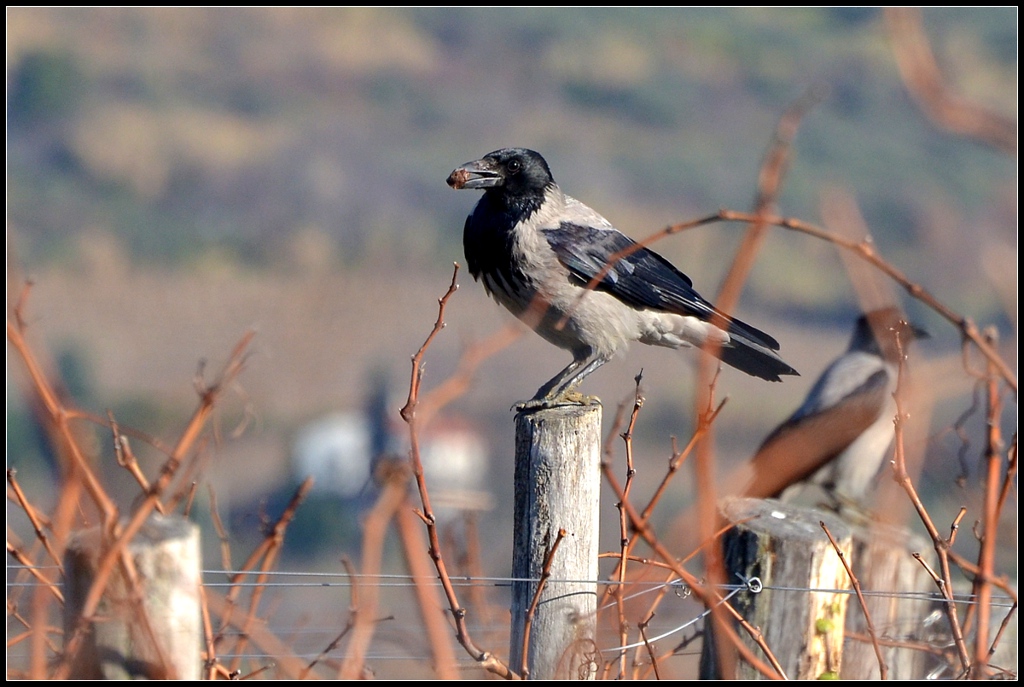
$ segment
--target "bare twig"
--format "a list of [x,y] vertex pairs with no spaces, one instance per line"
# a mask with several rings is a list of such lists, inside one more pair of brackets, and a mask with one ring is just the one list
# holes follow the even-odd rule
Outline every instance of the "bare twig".
[[217,504],[216,494],[212,484],[207,484],[210,504],[210,516],[220,543],[222,570],[231,570],[231,561],[230,542],[220,516]]
[[256,616],[267,578],[267,574],[276,563],[276,559],[284,540],[285,531],[293,519],[296,511],[309,492],[313,485],[313,477],[307,477],[295,492],[279,518],[270,529],[265,539],[268,543],[266,554],[263,559],[250,600],[249,610],[241,624],[241,631],[235,649],[236,656],[230,664],[230,670],[234,671],[240,669],[241,655],[248,640],[249,629],[256,623]]
[[[980,678],[984,676],[988,658],[990,611],[992,588],[990,581],[994,574],[996,541],[999,515],[998,506],[1002,468],[1002,443],[999,422],[1002,407],[999,396],[998,379],[990,362],[988,368],[987,397],[986,473],[985,487],[983,493],[983,535],[978,555],[978,566],[980,574],[976,576],[973,587],[977,600],[977,623],[972,670],[973,677]],[[990,328],[986,333],[986,341],[994,347],[996,342],[996,331]]]
[[964,641],[954,600],[948,554],[949,546],[948,542],[942,538],[920,498],[906,468],[904,441],[904,428],[909,415],[905,407],[906,370],[904,352],[899,330],[895,330],[895,338],[898,354],[897,379],[896,389],[893,395],[896,404],[895,429],[895,450],[892,465],[895,482],[905,491],[931,538],[940,563],[941,577],[930,568],[919,554],[913,554],[930,574],[937,585],[945,600],[945,608],[950,624],[955,644],[964,670],[969,668],[970,662]]
[[[137,505],[131,519],[123,527],[116,520],[116,509],[82,458],[81,465],[90,493],[95,490],[94,498],[104,514],[105,525],[112,538],[97,564],[95,577],[85,598],[77,628],[65,647],[65,657],[55,674],[58,678],[66,676],[69,666],[68,659],[75,655],[102,597],[114,566],[120,564],[131,582],[135,577],[131,557],[126,554],[126,546],[142,527],[156,506],[164,489],[174,476],[183,456],[197,439],[221,392],[242,370],[246,356],[246,351],[254,333],[250,331],[246,333],[235,347],[215,385],[202,388],[200,403],[171,455],[165,463],[156,482],[152,484],[144,500]],[[9,325],[8,332],[10,338],[12,329]],[[144,613],[140,612],[145,626]]]
[[[292,650],[261,624],[257,623],[247,629],[247,638],[255,645],[261,648],[265,654],[274,658],[276,668],[282,672],[281,678],[296,679],[306,665],[302,659],[294,656]],[[237,629],[241,629],[241,621],[230,618],[232,605],[227,603],[223,597],[208,588],[206,592],[207,603],[210,611]],[[218,672],[229,672],[224,668],[218,665]]]
[[[108,410],[108,423],[111,431],[116,462],[128,471],[140,486],[144,494],[150,490],[150,483],[141,470],[132,449],[127,436],[122,434],[112,412]],[[163,505],[158,503],[156,507],[161,514],[165,513]]]
[[[20,564],[48,590],[60,604],[64,604],[64,599],[57,584],[43,576],[33,561],[11,542],[10,538],[7,539],[7,552],[11,556]],[[12,536],[9,532],[8,537]]]
[[54,550],[47,536],[43,530],[43,525],[37,510],[30,505],[24,493],[16,479],[16,470],[13,468],[7,468],[7,478],[8,482],[11,487],[19,505],[28,518],[32,526],[37,538],[43,545],[51,559],[58,567],[62,572],[63,568],[60,558]]
[[103,488],[88,461],[82,452],[68,424],[68,414],[55,391],[44,374],[41,367],[24,339],[21,330],[8,321],[7,326],[8,339],[20,357],[32,381],[33,387],[55,430],[64,443],[72,462],[72,469],[79,471],[87,492],[108,523],[116,519],[117,509]]
[[551,568],[554,557],[561,542],[567,534],[565,528],[559,528],[555,540],[545,555],[540,578],[525,619],[523,635],[521,675],[525,677],[529,677],[529,640],[533,619],[543,591],[551,574]]
[[206,673],[206,679],[211,680],[215,679],[218,662],[216,651],[216,643],[214,638],[208,603],[206,590],[203,585],[199,585],[199,590],[201,605],[201,611],[204,641],[205,645],[204,666]]
[[959,528],[960,523],[967,512],[967,507],[961,507],[957,515],[954,519],[950,528],[950,535],[948,541],[950,548],[954,545]]
[[429,584],[431,569],[429,560],[425,558],[421,530],[416,523],[412,505],[407,496],[405,503],[395,513],[395,522],[413,583],[421,618],[432,653],[434,669],[439,680],[458,680],[455,655],[450,640],[449,628],[443,611],[438,601],[435,588]]
[[466,610],[460,603],[456,594],[441,553],[436,523],[427,489],[419,447],[419,424],[418,409],[423,370],[423,358],[432,341],[445,325],[444,314],[447,303],[458,287],[456,281],[459,265],[455,264],[451,282],[447,291],[438,301],[438,316],[431,331],[417,353],[413,357],[409,396],[400,414],[410,427],[410,459],[414,476],[423,508],[420,516],[426,526],[430,545],[429,553],[436,569],[454,618],[458,641],[482,668],[502,677],[515,680],[519,676],[492,654],[476,646],[469,633],[466,621]]
[[[364,519],[361,571],[362,576],[368,580],[374,580],[380,575],[385,535],[390,521],[404,501],[408,482],[407,477],[396,465],[382,476],[383,482],[382,489],[377,501]],[[369,582],[361,595],[359,606],[356,610],[352,635],[346,648],[346,656],[339,673],[339,679],[357,679],[363,674],[365,657],[377,623],[376,615],[379,596],[379,583]]]
[[645,649],[646,648],[652,668],[655,674],[655,678],[660,681],[661,677],[658,666],[658,660],[653,647],[648,640],[646,632],[648,625],[654,616],[653,612],[637,625],[640,632]]
[[[617,584],[613,587],[617,607],[620,646],[625,646],[628,642],[628,624],[626,620],[624,596],[627,570],[626,565],[630,551],[630,541],[628,524],[623,505],[621,501],[615,505],[619,513],[620,539],[620,558],[617,568]],[[633,432],[639,413],[644,401],[640,387],[643,371],[635,376],[635,389],[633,406],[628,426],[621,436],[625,445],[626,475],[623,491],[623,500],[628,499],[635,472],[633,461],[633,447],[632,442]],[[626,670],[626,651],[619,651],[619,672],[618,679],[624,679]]]
[[[714,587],[703,583],[681,565],[658,539],[652,530],[649,523],[643,521],[628,500],[623,500],[624,507],[634,529],[665,563],[669,565],[680,579],[689,586],[695,595],[708,606],[720,606],[735,619],[762,651],[771,665],[766,664],[758,658],[743,643],[733,628],[726,623],[722,624],[722,630],[726,638],[751,665],[765,676],[772,678],[785,678],[785,672],[765,642],[762,633],[752,626],[726,601],[718,593]],[[622,500],[622,489],[613,475],[605,470],[606,479],[618,499]]]
[[881,680],[888,680],[888,668],[886,664],[879,645],[877,633],[874,627],[859,581],[850,566],[842,549],[832,535],[824,521],[818,521],[838,556],[851,581],[861,608],[864,614],[867,628],[879,667],[879,676]]
[[1016,612],[1018,605],[1015,600],[1014,603],[1001,622],[1000,627],[989,649],[988,654],[990,658],[994,654],[1001,639],[1008,626],[1011,619]]
[[[760,167],[754,208],[744,236],[714,300],[716,308],[726,313],[733,312],[771,224],[768,218],[780,192],[789,163],[794,138],[800,124],[809,110],[820,98],[820,92],[812,90],[795,102],[780,119],[773,139]],[[697,444],[694,468],[697,498],[697,531],[702,539],[708,539],[715,528],[717,498],[716,471],[714,465],[714,428],[713,424]],[[717,355],[722,344],[709,338],[703,349],[710,355],[700,357],[696,384],[698,416],[704,406],[711,407],[715,384],[720,366]],[[704,551],[707,578],[712,585],[719,585],[727,580],[720,550],[710,545]],[[721,675],[728,680],[734,674],[734,657],[730,643],[719,642],[718,661]],[[717,636],[726,623],[722,608],[712,604],[712,625]]]
[[354,626],[359,606],[358,579],[351,561],[346,557],[342,557],[341,562],[349,579],[350,587],[350,600],[348,617],[345,625],[340,632],[298,675],[298,679],[302,680],[306,678],[312,669],[329,653],[337,647],[345,636]]
[[[911,296],[927,306],[959,329],[962,337],[970,341],[995,368],[1013,391],[1017,391],[1016,376],[997,351],[987,343],[972,320],[959,314],[941,302],[924,287],[911,281],[900,271],[882,258],[869,237],[859,242],[849,240],[797,219],[778,216],[766,216],[762,219],[770,224],[809,235],[834,244],[852,252],[876,267],[905,290]],[[712,217],[725,221],[751,222],[756,220],[758,216],[724,209]],[[705,218],[708,222],[714,219]]]
[[447,325],[444,321],[444,313],[447,303],[458,288],[457,277],[459,265],[455,263],[450,285],[446,292],[438,301],[439,306],[437,319],[426,339],[412,359],[412,372],[409,395],[406,403],[400,411],[404,420],[411,423],[414,418],[419,397],[420,386],[422,382],[423,366],[423,359],[427,350],[435,337]]
[[909,7],[890,7],[885,9],[884,14],[897,64],[906,87],[935,125],[952,133],[978,140],[1002,152],[1015,157],[1017,153],[1017,126],[1014,120],[983,108],[962,98],[951,91],[936,61],[923,27],[921,9]]

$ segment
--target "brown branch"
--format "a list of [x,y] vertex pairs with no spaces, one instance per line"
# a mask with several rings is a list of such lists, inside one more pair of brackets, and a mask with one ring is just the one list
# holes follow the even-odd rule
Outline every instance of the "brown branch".
[[[672,567],[675,573],[706,606],[720,606],[735,619],[762,651],[771,665],[765,664],[743,643],[735,630],[727,624],[723,623],[722,628],[726,638],[736,647],[741,656],[766,677],[785,679],[785,672],[765,642],[761,632],[752,626],[710,585],[704,584],[682,566],[656,537],[649,524],[641,520],[639,515],[628,501],[622,500],[624,506],[633,528],[665,563]],[[613,475],[605,470],[605,476],[616,497],[621,500],[622,490]]]
[[[280,639],[261,624],[257,623],[246,630],[248,640],[260,648],[268,655],[274,658],[275,666],[283,673],[281,677],[289,679],[297,679],[305,664],[303,660],[294,656],[290,647],[283,643]],[[206,590],[207,603],[211,612],[217,615],[224,621],[237,629],[241,629],[241,622],[230,618],[233,606],[226,601],[223,597],[211,590]],[[218,665],[218,672],[229,672],[224,668]]]
[[52,386],[48,381],[35,357],[23,337],[22,332],[8,321],[7,326],[7,335],[8,339],[20,357],[32,381],[34,390],[56,432],[63,442],[71,459],[71,469],[78,471],[88,493],[101,513],[105,522],[109,523],[116,519],[117,509],[102,486],[82,452],[68,424],[68,413]]
[[218,662],[216,652],[216,643],[214,639],[205,585],[200,584],[199,589],[201,608],[201,612],[205,649],[205,653],[203,657],[207,680],[214,680],[216,675]]
[[[981,574],[974,578],[974,592],[977,602],[977,623],[972,670],[973,677],[980,678],[984,676],[988,658],[989,634],[992,589],[990,581],[994,574],[996,541],[999,515],[997,508],[999,497],[1002,468],[1002,442],[999,423],[1002,406],[1000,402],[998,381],[991,363],[988,368],[987,396],[986,477],[983,499],[983,535],[978,554],[978,567]],[[990,328],[986,333],[986,341],[994,347],[996,342],[995,330]]]
[[405,502],[395,515],[395,522],[413,583],[421,618],[432,653],[434,669],[439,680],[458,680],[455,655],[450,642],[449,628],[443,611],[436,596],[436,590],[429,584],[431,568],[429,561],[424,558],[420,530],[415,521],[415,515],[407,493]]
[[481,363],[503,349],[522,336],[524,330],[517,322],[513,322],[487,337],[468,346],[461,356],[455,372],[421,399],[416,409],[418,415],[417,420],[420,426],[426,426],[437,412],[452,401],[465,393],[469,387]]
[[[466,576],[470,578],[482,578],[484,574],[480,542],[481,540],[476,513],[468,511],[464,513],[465,527],[465,552],[464,565]],[[486,592],[486,586],[474,584],[469,587],[469,602],[478,617],[478,624],[484,627],[490,627],[494,613]]]
[[551,567],[557,550],[566,533],[565,528],[560,528],[550,549],[546,552],[539,581],[525,618],[523,634],[523,641],[521,654],[523,658],[520,673],[525,678],[529,677],[529,640],[533,619],[543,591],[551,574]]
[[298,675],[298,680],[304,680],[312,669],[330,652],[334,650],[345,636],[354,627],[359,606],[358,581],[353,565],[347,557],[343,556],[340,561],[344,567],[350,583],[350,600],[348,617],[345,625],[341,631]]
[[[759,170],[757,194],[748,226],[714,301],[720,311],[728,313],[734,309],[771,224],[767,216],[775,204],[791,157],[792,143],[799,125],[808,111],[820,98],[820,92],[812,91],[794,103],[780,119],[772,142]],[[717,495],[714,462],[714,428],[712,425],[697,445],[694,469],[697,495],[697,531],[702,539],[708,539],[715,528]],[[708,355],[700,357],[697,370],[697,408],[711,406],[714,388],[720,366],[717,359],[721,343],[710,340],[702,347]],[[707,578],[712,585],[723,584],[727,579],[720,551],[709,544],[704,553]],[[719,642],[721,649],[718,654],[720,673],[726,679],[733,677],[734,657],[729,643]],[[727,624],[720,606],[712,605],[712,629],[718,635]]]
[[280,549],[283,544],[285,531],[293,519],[296,511],[313,486],[313,478],[308,476],[296,490],[283,512],[267,534],[265,540],[268,544],[250,599],[249,611],[241,623],[241,631],[234,650],[237,655],[230,664],[230,671],[237,671],[240,667],[242,654],[248,640],[249,630],[256,622],[256,616],[269,571],[274,567]]
[[379,578],[385,535],[389,523],[405,499],[407,484],[407,476],[393,464],[383,477],[383,486],[377,501],[364,519],[361,574],[368,582],[356,611],[352,636],[346,648],[346,656],[339,673],[339,679],[358,679],[363,675],[365,656],[375,629],[379,590]]
[[[980,577],[982,573],[981,569],[969,560],[954,551],[948,550],[947,554],[951,562],[964,571],[968,576],[975,577]],[[1017,592],[1011,585],[1006,576],[998,576],[994,575],[989,578],[989,582],[1003,592],[1016,604],[1017,599]]]
[[1017,610],[1018,605],[1015,600],[1012,606],[1002,621],[988,653],[989,657],[994,654],[999,643],[1009,624],[1010,620]]
[[423,359],[427,350],[435,337],[447,325],[444,321],[444,312],[448,301],[459,287],[456,280],[459,268],[459,263],[455,263],[451,280],[448,290],[438,301],[438,316],[432,329],[426,339],[412,359],[412,372],[409,395],[406,403],[400,411],[402,417],[409,423],[415,418],[416,407],[418,403],[420,386],[422,382],[423,366]]
[[832,535],[824,521],[818,521],[838,556],[851,581],[866,622],[867,628],[878,663],[880,680],[888,680],[888,670],[878,642],[878,636],[873,624],[859,581],[850,566],[843,551]]
[[928,118],[937,126],[953,134],[975,139],[1011,156],[1017,156],[1017,126],[1015,121],[970,102],[951,91],[938,65],[923,26],[921,8],[890,7],[883,10],[897,64],[905,86],[917,101]]
[[183,517],[188,518],[190,515],[195,496],[198,491],[198,482],[192,480],[188,493],[182,513],[183,513]]
[[210,516],[220,543],[221,557],[221,565],[224,570],[231,570],[231,563],[230,542],[219,513],[215,491],[212,484],[208,484],[208,495],[210,503]]
[[649,622],[655,617],[653,612],[637,625],[642,638],[643,643],[647,651],[656,679],[660,681],[661,677],[658,667],[658,660],[655,654],[654,649],[648,640],[646,632]]
[[[672,456],[669,461],[668,469],[651,498],[641,513],[642,520],[646,522],[650,519],[654,509],[674,477],[700,440],[704,436],[723,408],[728,399],[723,399],[718,406],[701,415],[698,421],[698,425],[685,448],[681,451],[676,451],[674,438]],[[606,604],[608,599],[613,592],[613,588],[607,588],[600,604]],[[638,540],[631,537],[627,553],[631,553]],[[617,417],[611,434],[615,434],[622,417]],[[618,566],[612,572],[610,579],[618,575]],[[693,551],[684,561],[696,555],[698,551]],[[610,450],[606,450],[606,456],[610,455]],[[610,447],[610,442],[606,442],[606,446]]]
[[[108,423],[111,431],[116,462],[121,467],[126,469],[140,486],[144,494],[148,492],[151,485],[139,466],[130,444],[127,436],[121,434],[120,428],[113,415],[112,411],[108,411]],[[159,513],[166,514],[163,504],[157,503],[156,508]]]
[[[681,451],[677,452],[673,451],[673,455],[669,462],[668,471],[656,489],[654,494],[640,515],[645,520],[649,520],[654,508],[666,490],[671,480],[699,442],[705,437],[711,426],[729,400],[725,398],[713,409],[701,414],[698,419],[698,425],[686,447]],[[713,397],[709,396],[709,400]]]
[[43,525],[37,510],[29,504],[28,500],[16,479],[16,470],[12,468],[7,468],[7,480],[13,491],[19,505],[28,518],[38,539],[43,545],[51,559],[63,573],[63,566],[60,558],[54,550],[47,536],[43,530]]
[[[242,370],[246,356],[246,350],[255,333],[249,330],[234,348],[217,382],[213,386],[202,389],[200,403],[171,455],[164,465],[157,480],[146,494],[146,498],[137,505],[131,518],[123,528],[116,520],[116,509],[97,481],[94,487],[90,486],[95,479],[82,458],[80,467],[87,481],[87,488],[91,491],[96,488],[98,495],[97,505],[103,504],[104,520],[112,539],[97,564],[95,577],[85,598],[77,628],[65,647],[65,657],[56,673],[57,678],[65,677],[69,668],[68,658],[75,655],[89,625],[92,621],[115,565],[119,564],[128,573],[132,567],[131,558],[127,555],[125,547],[142,527],[158,503],[162,492],[173,477],[183,455],[190,449],[205,424],[221,392]],[[8,333],[10,339],[12,330],[9,324]]]
[[[877,268],[904,289],[910,296],[926,305],[959,329],[962,337],[970,341],[995,368],[1013,391],[1017,391],[1016,375],[993,347],[987,343],[972,320],[959,314],[941,302],[924,287],[911,281],[900,271],[880,256],[869,237],[859,242],[846,239],[806,222],[797,219],[778,216],[764,216],[763,220],[767,223],[818,238],[850,251]],[[714,216],[723,221],[732,222],[752,222],[758,218],[754,215],[723,209]]]
[[[7,552],[47,589],[54,597],[57,601],[63,605],[64,599],[62,594],[59,589],[59,585],[44,577],[32,560],[11,542],[10,538],[7,539]],[[12,536],[9,532],[9,537]]]
[[1015,431],[1008,452],[1008,462],[1006,475],[1004,477],[997,507],[997,511],[1002,513],[1007,500],[1012,490],[1017,485],[1018,455],[1018,436]]
[[164,511],[173,512],[181,501],[193,494],[198,477],[209,458],[211,453],[207,448],[210,438],[206,436],[198,438],[196,447],[191,453],[191,458],[178,469],[175,476],[179,483],[180,487],[163,502]]
[[967,512],[967,507],[961,507],[957,515],[954,519],[950,528],[950,535],[948,541],[950,548],[954,545],[957,533],[958,533],[960,523]]
[[435,517],[432,509],[426,484],[419,446],[419,424],[418,409],[423,370],[423,359],[427,350],[438,333],[445,327],[444,314],[448,301],[458,288],[456,280],[459,267],[456,262],[448,290],[438,301],[438,315],[431,332],[412,359],[412,372],[407,402],[400,412],[409,427],[410,437],[410,460],[422,506],[420,516],[427,529],[429,544],[429,553],[439,577],[455,622],[457,639],[475,661],[485,670],[508,679],[518,679],[518,675],[492,654],[476,646],[470,635],[466,621],[466,609],[462,607],[456,594],[441,553]]
[[[622,501],[615,504],[619,514],[620,540],[620,560],[617,566],[617,584],[613,587],[616,600],[620,646],[625,646],[628,642],[628,626],[625,615],[624,593],[627,569],[626,564],[631,547],[627,520]],[[635,387],[633,407],[627,427],[621,436],[625,445],[626,475],[622,500],[628,500],[635,472],[633,461],[633,453],[632,436],[639,413],[644,401],[640,387],[643,370],[635,376]],[[618,679],[625,679],[626,665],[626,651],[619,651],[619,672]]]
[[892,465],[895,482],[904,490],[929,534],[938,557],[942,573],[941,578],[930,568],[919,554],[913,555],[925,567],[936,583],[945,600],[944,606],[949,620],[954,641],[964,670],[969,669],[970,663],[953,597],[953,587],[948,555],[949,545],[941,536],[920,498],[906,468],[904,441],[905,424],[909,416],[905,408],[906,388],[906,376],[905,355],[899,329],[894,334],[898,356],[896,389],[893,394],[896,406],[896,413],[894,422],[895,432],[895,450]]

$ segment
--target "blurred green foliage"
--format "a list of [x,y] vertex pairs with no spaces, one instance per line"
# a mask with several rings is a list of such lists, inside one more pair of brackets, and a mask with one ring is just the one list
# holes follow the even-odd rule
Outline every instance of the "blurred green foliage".
[[27,126],[50,123],[65,118],[70,119],[76,115],[87,87],[73,55],[60,49],[49,50],[34,50],[23,55],[10,80],[8,94],[8,115],[10,124]]
[[[895,68],[880,10],[871,8],[743,9],[695,8],[415,8],[258,9],[20,8],[9,11],[8,219],[17,232],[16,251],[27,264],[66,259],[78,232],[99,227],[119,237],[136,260],[185,265],[207,250],[256,267],[286,264],[297,236],[312,229],[331,236],[340,265],[394,250],[402,264],[459,258],[462,220],[473,199],[449,192],[443,182],[452,166],[502,145],[526,145],[543,151],[568,192],[584,197],[636,236],[659,227],[629,225],[625,209],[642,205],[677,222],[724,207],[750,208],[759,165],[782,111],[811,86],[824,86],[828,96],[801,124],[779,211],[816,222],[822,185],[836,182],[854,190],[876,240],[884,248],[908,246],[928,230],[929,206],[957,208],[967,218],[1004,199],[1015,183],[1015,160],[932,128],[904,89]],[[925,9],[926,27],[951,85],[967,98],[1016,116],[1016,9],[1008,8]]]

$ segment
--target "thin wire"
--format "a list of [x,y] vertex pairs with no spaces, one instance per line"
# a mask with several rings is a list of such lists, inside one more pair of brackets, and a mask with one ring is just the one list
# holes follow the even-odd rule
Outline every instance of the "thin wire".
[[[411,588],[418,585],[441,586],[441,582],[435,578],[416,580],[408,574],[395,574],[329,573],[298,571],[266,571],[258,574],[269,576],[332,578],[345,578],[335,582],[208,582],[203,582],[204,587],[213,588],[228,587],[307,588],[311,587],[342,588],[353,586],[351,580],[383,580],[375,586],[386,588]],[[633,587],[644,586],[649,588],[629,594],[626,600],[668,587],[676,586],[682,588],[678,579],[667,582],[650,580],[627,581],[623,582],[612,580],[559,579],[549,578],[546,584],[592,584],[606,586],[628,585]],[[539,582],[540,578],[484,576],[479,577],[451,576],[452,584],[458,587],[488,586],[495,587],[506,587],[518,582],[533,583]],[[943,597],[938,592],[861,590],[864,596],[926,601],[942,601]],[[784,592],[841,594],[852,595],[856,591],[849,589],[819,588],[765,585],[764,590]],[[47,584],[36,580],[22,581],[7,581],[7,587],[60,587],[60,582]],[[252,570],[228,570],[210,569],[202,571],[204,575],[256,575]],[[1013,605],[1012,599],[1004,595],[992,596],[992,607],[1009,608]],[[54,570],[57,566],[28,566],[10,563],[7,570]],[[961,604],[976,604],[976,596],[972,594],[954,594],[954,601]],[[746,589],[746,585],[722,584],[714,587],[724,592]]]
[[[647,645],[676,633],[680,632],[701,620],[711,613],[713,609],[707,608],[696,616],[685,623],[665,632],[660,635],[642,641],[627,645],[604,650],[611,652],[619,652],[638,647]],[[737,594],[742,589],[747,589],[746,584],[741,588],[735,589],[719,601],[716,605],[721,605]]]

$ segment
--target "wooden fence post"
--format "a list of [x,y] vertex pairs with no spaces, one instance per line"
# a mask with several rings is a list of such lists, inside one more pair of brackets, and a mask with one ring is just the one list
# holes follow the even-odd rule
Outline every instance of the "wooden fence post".
[[[595,640],[597,587],[601,432],[601,406],[560,406],[516,415],[515,494],[511,616],[510,667],[517,672],[524,668],[524,638],[529,630],[526,670],[530,679],[594,679],[599,662]],[[527,626],[531,605],[546,563],[549,576]],[[560,529],[566,533],[553,556],[549,554]]]
[[[929,559],[934,557],[932,543],[906,529],[879,523],[871,523],[853,529],[853,552],[851,566],[866,597],[865,602],[874,626],[882,639],[899,641],[923,637],[927,631],[923,622],[932,610],[934,602],[928,595],[937,589],[923,565],[911,556],[911,552],[919,552]],[[845,641],[842,679],[880,680],[879,664],[871,642],[866,640],[869,634],[863,611],[855,599],[851,599],[847,612],[846,632],[857,635]],[[910,646],[889,646],[882,644],[881,649],[888,671],[888,680],[924,680],[938,662],[932,654]],[[928,560],[935,569],[934,561]]]
[[[153,514],[127,546],[139,578],[139,590],[131,590],[118,565],[113,571],[82,648],[73,659],[70,679],[129,679],[133,678],[198,680],[201,676],[202,635],[200,598],[201,568],[199,527],[184,519]],[[65,555],[65,607],[64,616],[65,638],[70,638],[77,627],[85,599],[92,584],[104,543],[98,527],[76,533],[69,542]],[[141,603],[150,629],[142,627],[133,597],[137,591],[141,596]],[[152,636],[157,638],[161,650],[154,650]]]
[[[849,560],[851,543],[850,529],[834,515],[807,508],[797,507],[771,499],[730,498],[721,503],[720,510],[727,522],[736,524],[723,538],[724,564],[729,584],[743,584],[742,579],[758,578],[763,588],[759,593],[744,591],[732,598],[732,606],[753,626],[760,629],[765,641],[789,679],[814,679],[838,673],[842,662],[843,630],[849,594],[838,592],[808,592],[807,589],[846,590],[851,588],[850,580],[836,552],[819,524],[823,520]],[[709,621],[705,626],[705,647],[701,662],[701,679],[719,679],[717,660],[713,655],[715,645]],[[762,679],[762,675],[744,660],[736,666],[735,678],[739,680]],[[760,649],[741,631],[741,635],[755,654],[760,655]]]

